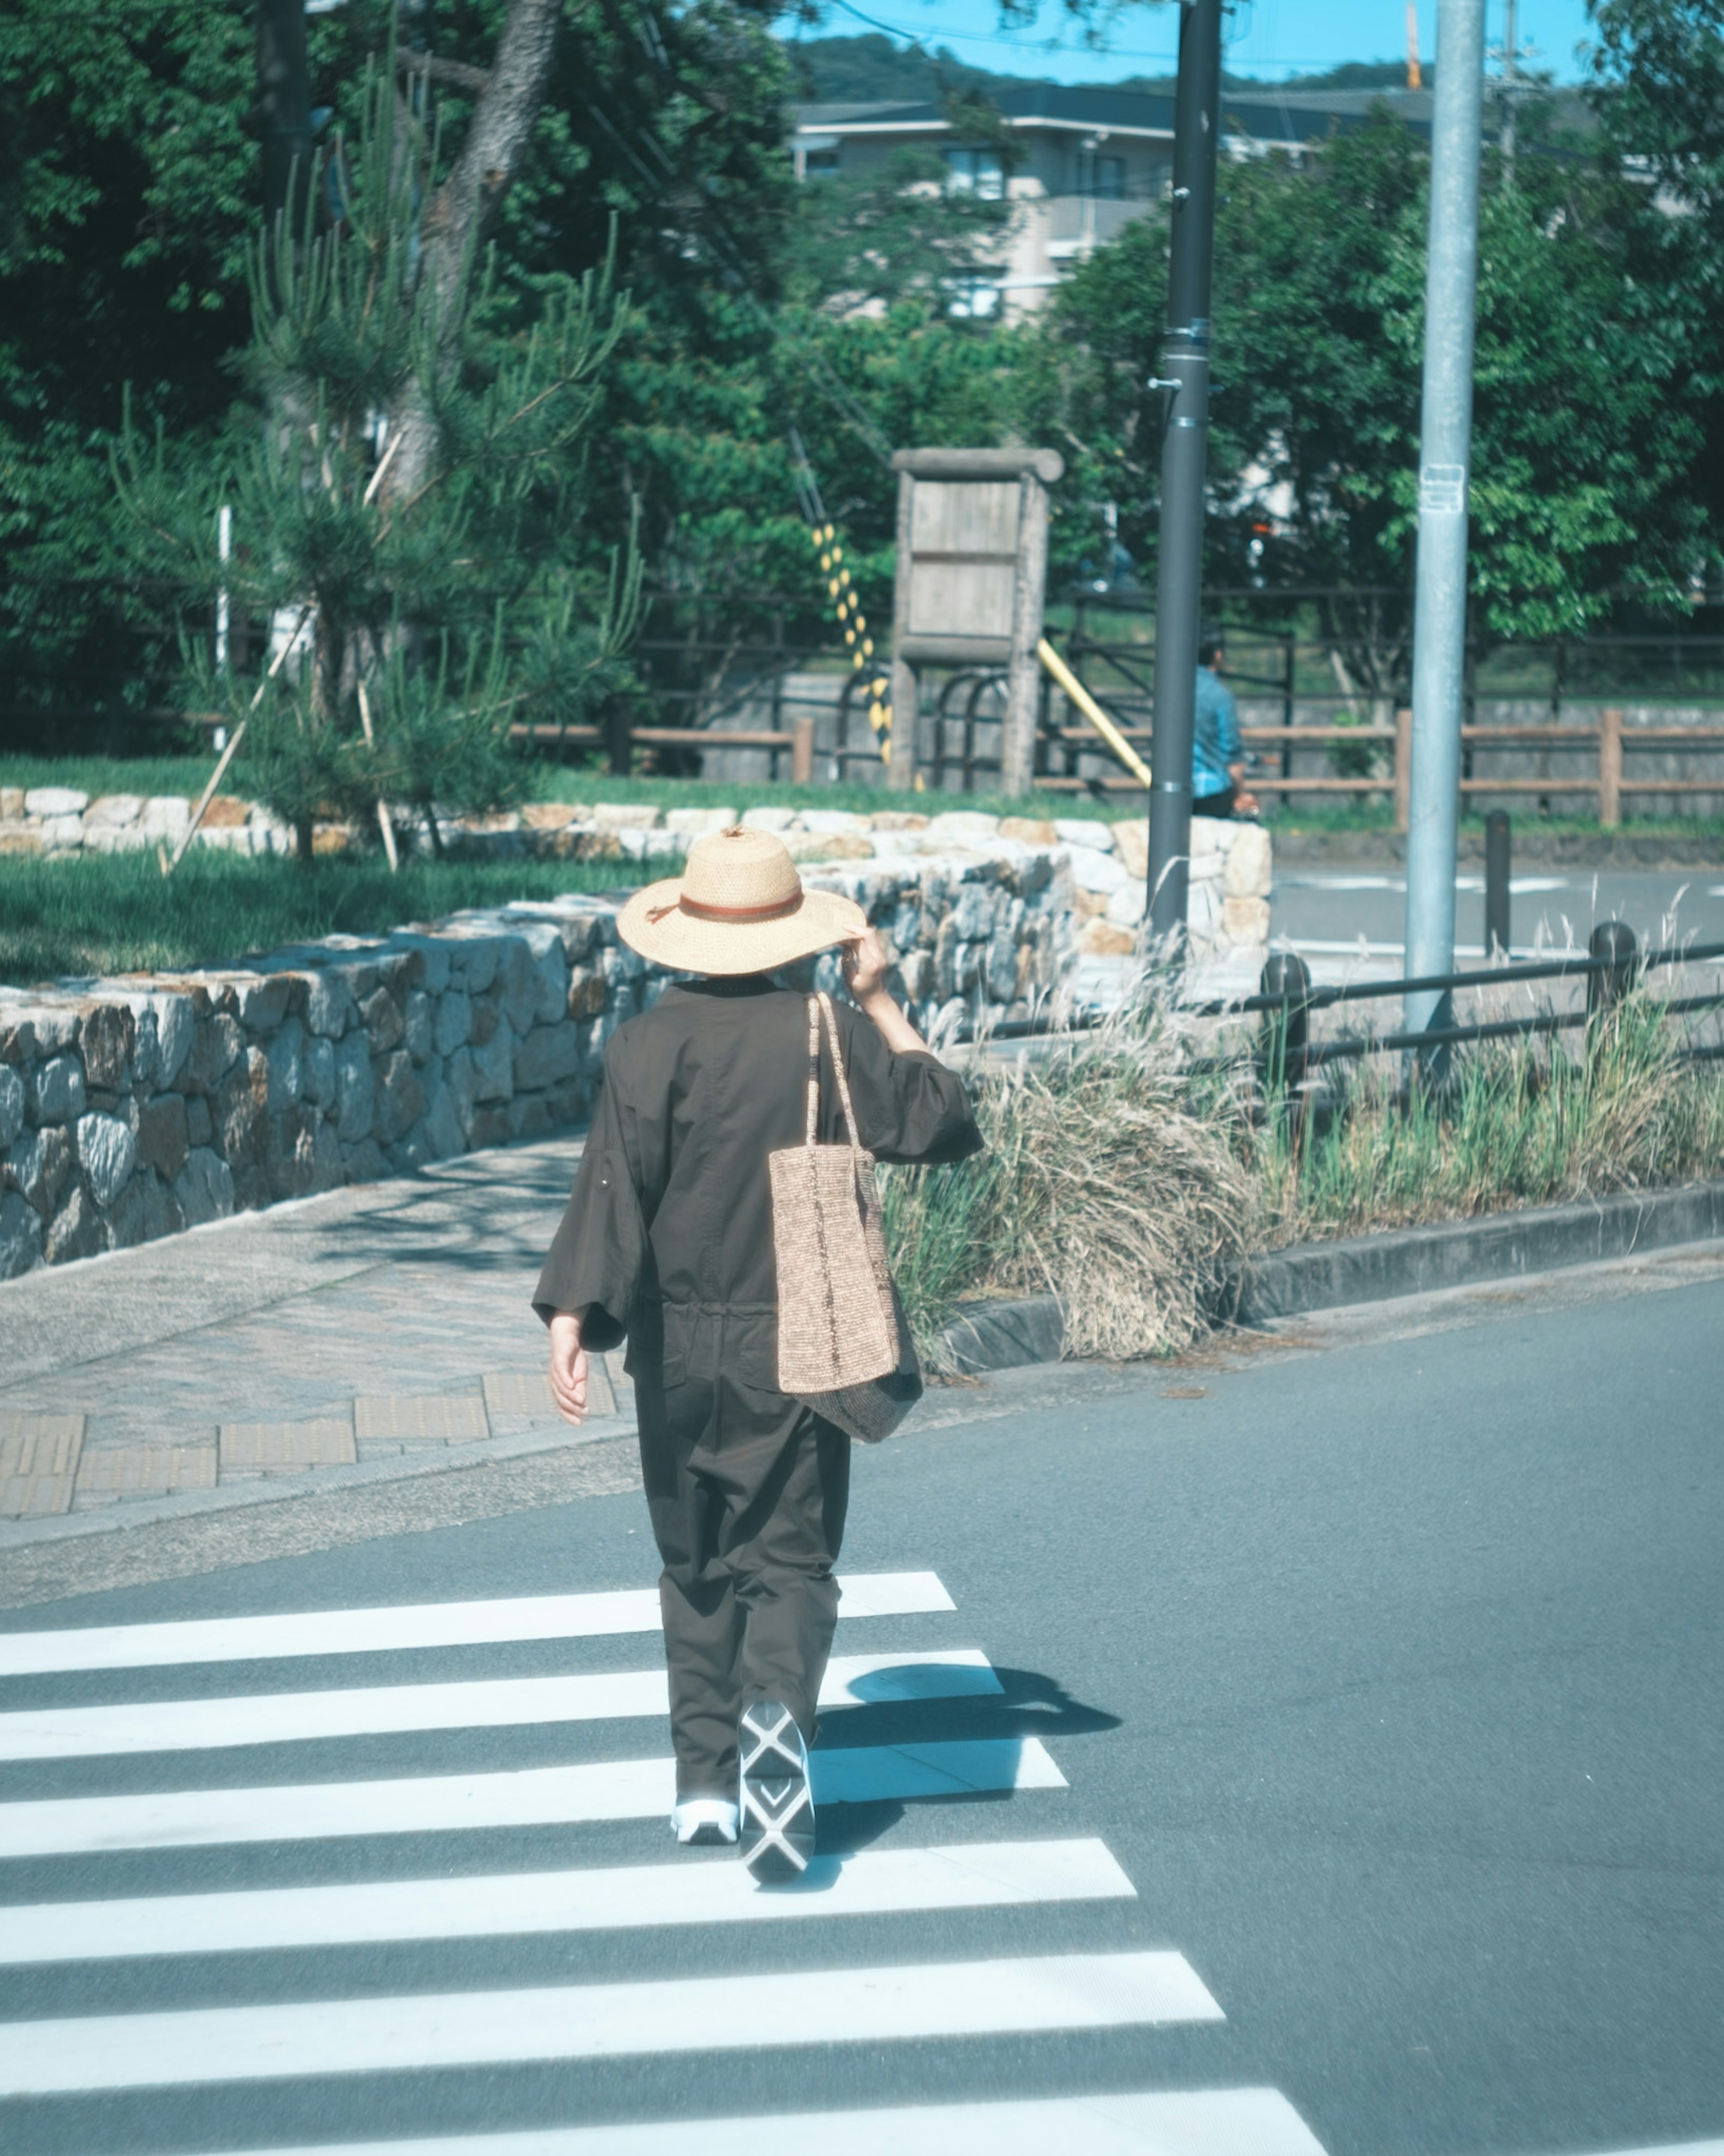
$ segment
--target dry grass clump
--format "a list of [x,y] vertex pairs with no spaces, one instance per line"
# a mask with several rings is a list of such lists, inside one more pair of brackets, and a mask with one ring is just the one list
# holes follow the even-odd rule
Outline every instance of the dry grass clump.
[[1716,1065],[1684,1060],[1680,1039],[1658,998],[1640,992],[1570,1045],[1558,1039],[1491,1042],[1457,1055],[1448,1086],[1398,1097],[1383,1069],[1360,1071],[1344,1089],[1322,1127],[1296,1147],[1286,1118],[1272,1113],[1239,1133],[1258,1199],[1252,1240],[1257,1246],[1470,1216],[1518,1205],[1579,1199],[1629,1188],[1674,1185],[1724,1168],[1724,1079]]
[[1193,1073],[1179,1034],[1152,990],[1104,1028],[1047,1056],[976,1078],[972,1091],[988,1152],[950,1168],[884,1170],[886,1224],[896,1274],[925,1361],[938,1368],[938,1332],[964,1296],[1053,1291],[1065,1305],[1065,1353],[1120,1359],[1162,1354],[1187,1346],[1224,1303],[1226,1276],[1247,1250],[1661,1186],[1724,1172],[1724,1069],[1684,1057],[1682,1034],[1659,999],[1642,991],[1583,1034],[1489,1043],[1458,1053],[1442,1089],[1401,1091],[1398,1066],[1330,1067],[1330,1106],[1297,1140],[1283,1101],[1259,1095],[1249,1055],[1229,1077]]
[[977,1079],[972,1091],[987,1153],[957,1168],[886,1170],[885,1211],[895,1270],[926,1358],[955,1301],[966,1295],[1054,1291],[1065,1305],[1067,1354],[1124,1358],[1165,1354],[1186,1345],[1201,1331],[1229,1264],[1243,1252],[1254,1209],[1249,1169],[1236,1143],[1233,1110],[1224,1097],[1206,1106],[1193,1097],[1181,1048],[1158,1005],[1147,999],[1080,1042]]

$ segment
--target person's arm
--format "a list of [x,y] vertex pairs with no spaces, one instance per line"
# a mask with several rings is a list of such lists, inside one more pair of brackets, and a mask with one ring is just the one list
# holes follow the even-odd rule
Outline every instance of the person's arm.
[[839,1026],[861,1141],[881,1161],[905,1163],[956,1162],[980,1150],[982,1144],[963,1080],[939,1060],[884,986],[890,954],[880,935],[871,929],[844,948],[845,983],[868,1024],[840,1010]]
[[871,928],[843,947],[842,963],[845,985],[856,1005],[869,1017],[889,1049],[895,1054],[928,1053],[926,1044],[884,985],[891,959],[879,931]]
[[1234,809],[1249,816],[1257,813],[1259,804],[1255,797],[1246,788],[1247,765],[1238,719],[1236,704],[1230,690],[1221,685],[1218,700],[1217,727],[1219,745],[1235,792]]

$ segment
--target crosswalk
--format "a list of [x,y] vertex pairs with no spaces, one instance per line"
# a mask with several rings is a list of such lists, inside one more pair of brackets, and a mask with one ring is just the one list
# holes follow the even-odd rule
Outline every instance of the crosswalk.
[[[857,1620],[957,1614],[933,1573],[846,1578],[813,1772],[828,1848],[793,1890],[757,1887],[735,1859],[665,1856],[675,1768],[664,1745],[666,1694],[651,1589],[0,1634],[0,2093],[20,2152],[68,2145],[54,2107],[101,2102],[115,2144],[172,2148],[175,2103],[217,2091],[228,2156],[280,2143],[278,2102],[314,2103],[321,2129],[358,2122],[362,2138],[316,2145],[335,2156],[651,2156],[695,2142],[708,2153],[808,2138],[828,2155],[1075,2148],[1107,2156],[1323,2156],[1291,2104],[1269,2087],[1062,2089],[1068,2066],[1037,2070],[1037,2044],[1119,2035],[1152,2084],[1157,2035],[1220,2026],[1224,2006],[1176,1947],[1134,1945],[1137,1888],[1104,1840],[1069,1831],[1063,1769],[1039,1738],[1018,1732],[988,1655],[971,1645],[849,1652]],[[745,2114],[652,2092],[723,2087],[725,2062],[799,2056],[811,2072],[864,2046],[882,2105]],[[433,2090],[463,2071],[489,2076],[496,2130],[374,2138],[378,2118],[435,2129]],[[600,1643],[570,1654],[634,1666],[475,1677],[473,1650],[530,1642]],[[903,2105],[890,2066],[936,2046],[955,2061],[936,2101]],[[965,2082],[966,2046],[1008,2044],[1024,2097]],[[561,2120],[511,2108],[511,2077],[553,2071]],[[359,1657],[407,1652],[428,1658],[418,1679],[370,1684]],[[845,1833],[864,1806],[915,1807],[888,1835]],[[1002,1839],[998,1809],[940,1809],[1008,1794],[1024,1800],[1024,1832]],[[593,2114],[592,2076],[648,2069]],[[534,1763],[469,1766],[475,1746],[536,1750]],[[172,1697],[111,1698],[134,1671]],[[418,1772],[368,1773],[403,1743]],[[207,2123],[183,2145],[209,2150]],[[542,1763],[547,1744],[580,1754]]]

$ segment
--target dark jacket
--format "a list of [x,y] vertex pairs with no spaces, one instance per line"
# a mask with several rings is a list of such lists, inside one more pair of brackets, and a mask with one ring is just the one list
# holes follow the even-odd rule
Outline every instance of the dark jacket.
[[[805,996],[756,977],[705,979],[667,988],[652,1009],[622,1025],[607,1047],[604,1082],[569,1202],[533,1297],[539,1314],[585,1308],[584,1344],[611,1348],[628,1332],[631,1371],[662,1369],[666,1384],[725,1373],[762,1390],[777,1390],[777,1287],[767,1153],[803,1142],[806,1116],[807,1009]],[[962,1082],[928,1052],[895,1055],[865,1016],[845,1004],[834,1005],[862,1144],[885,1162],[959,1161],[981,1145]],[[818,1137],[827,1142],[841,1137],[839,1104],[823,1033]]]

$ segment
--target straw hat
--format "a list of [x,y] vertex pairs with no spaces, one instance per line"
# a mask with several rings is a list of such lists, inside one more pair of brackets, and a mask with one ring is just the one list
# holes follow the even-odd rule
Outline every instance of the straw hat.
[[618,933],[625,942],[648,959],[673,969],[714,975],[741,975],[766,972],[865,933],[867,916],[854,902],[834,892],[805,891],[788,850],[771,833],[735,827],[706,836],[690,847],[683,876],[657,882],[635,893],[618,919]]

